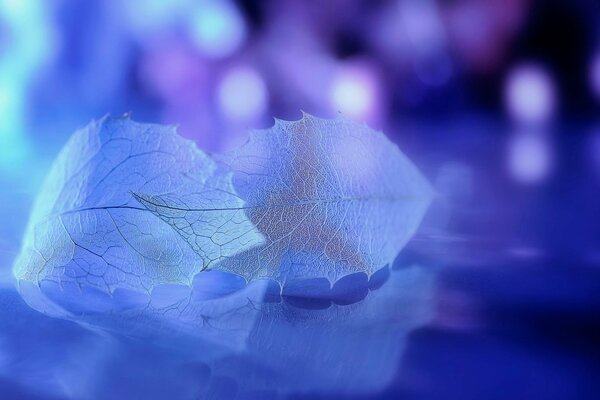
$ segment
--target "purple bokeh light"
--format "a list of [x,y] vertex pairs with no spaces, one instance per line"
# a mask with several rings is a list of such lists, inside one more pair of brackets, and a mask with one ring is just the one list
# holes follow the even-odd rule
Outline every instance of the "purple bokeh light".
[[553,151],[549,137],[543,133],[533,132],[518,132],[509,139],[508,146],[507,162],[509,171],[515,181],[525,184],[536,184],[545,180],[551,172],[554,166],[554,160]]

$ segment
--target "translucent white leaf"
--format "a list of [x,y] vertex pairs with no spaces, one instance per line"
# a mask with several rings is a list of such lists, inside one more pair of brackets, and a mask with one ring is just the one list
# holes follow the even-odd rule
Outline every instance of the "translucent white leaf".
[[[180,137],[173,127],[135,123],[126,117],[121,119],[105,118],[75,133],[56,160],[36,201],[21,251],[13,270],[15,277],[38,285],[44,281],[85,285],[110,292],[120,288],[148,292],[158,284],[179,284],[190,285],[194,276],[215,261],[261,243],[262,238],[241,210],[243,203],[235,193],[229,176],[218,169],[217,164],[192,143]],[[191,218],[176,231],[142,206],[134,193],[140,192],[150,196],[159,195],[167,199],[198,202],[217,211],[196,219]],[[193,234],[193,247],[183,238]]]
[[[402,152],[381,133],[346,119],[324,120],[305,114],[300,121],[277,121],[272,129],[253,132],[248,143],[220,159],[232,170],[235,190],[245,202],[244,211],[266,240],[259,246],[252,246],[232,257],[225,257],[211,267],[241,275],[248,280],[271,278],[283,284],[291,279],[323,277],[333,282],[346,275],[361,271],[369,275],[391,262],[415,232],[430,202],[432,191],[428,183]],[[189,228],[179,221],[202,218],[209,210],[201,199],[195,202],[183,202],[162,195],[142,202],[185,236]]]

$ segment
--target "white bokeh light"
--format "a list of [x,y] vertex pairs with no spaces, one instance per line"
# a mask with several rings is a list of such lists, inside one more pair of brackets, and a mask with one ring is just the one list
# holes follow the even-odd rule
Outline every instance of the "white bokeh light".
[[506,83],[505,90],[505,96],[506,106],[511,116],[519,122],[532,123],[540,123],[548,121],[552,116],[555,109],[556,101],[556,97],[554,84],[550,76],[545,70],[538,66],[532,65],[524,65],[516,68],[511,72]]
[[335,76],[332,83],[329,96],[331,107],[345,115],[352,118],[368,120],[376,111],[376,104],[378,93],[376,80],[372,73],[367,69],[356,66],[343,66]]
[[227,72],[221,81],[218,88],[218,99],[219,105],[224,115],[228,118],[235,120],[250,120],[262,116],[267,108],[268,98],[268,92],[263,79],[258,72],[249,67],[240,66],[233,68]]

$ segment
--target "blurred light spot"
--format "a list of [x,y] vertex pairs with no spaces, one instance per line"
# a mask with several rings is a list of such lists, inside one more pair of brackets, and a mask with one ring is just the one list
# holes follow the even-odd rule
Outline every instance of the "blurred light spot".
[[237,67],[232,69],[225,75],[220,84],[218,90],[218,98],[219,104],[225,116],[233,119],[242,120],[246,120],[259,117],[264,113],[267,107],[268,95],[266,86],[260,75],[253,69],[246,67]]
[[512,137],[509,143],[508,154],[508,168],[513,177],[519,182],[527,184],[533,184],[543,181],[549,174],[553,166],[553,160],[552,149],[550,145],[549,140],[545,135],[530,133],[520,133]]
[[600,101],[600,51],[595,57],[592,62],[590,70],[590,77],[592,89],[594,93]]
[[54,32],[47,20],[47,10],[43,2],[32,0],[0,0],[0,24],[2,36],[2,51],[0,57],[0,168],[12,170],[16,173],[23,171],[22,164],[29,153],[29,144],[25,136],[27,119],[26,106],[27,92],[30,82],[44,61],[53,54],[56,45]]
[[190,33],[195,44],[198,48],[205,56],[213,58],[219,58],[227,56],[231,54],[240,46],[244,39],[246,34],[246,29],[244,20],[238,9],[234,5],[228,1],[222,0],[208,0],[201,2],[191,17]]
[[454,53],[467,69],[486,74],[496,70],[503,65],[503,60],[508,56],[513,39],[520,31],[528,12],[530,2],[521,0],[489,0],[487,1],[439,1],[443,14],[445,32],[446,32]]
[[416,52],[426,55],[439,52],[439,49],[444,45],[445,39],[443,26],[440,17],[436,2],[431,0],[411,0],[401,2],[400,5],[403,25],[411,42]]
[[521,122],[532,123],[540,123],[548,120],[554,111],[555,105],[555,90],[553,81],[546,71],[539,67],[531,65],[517,67],[512,71],[507,81],[505,89],[505,97],[506,105],[512,117]]
[[355,66],[346,66],[341,68],[339,72],[334,78],[330,93],[330,102],[334,110],[338,111],[351,118],[364,119],[369,119],[377,109],[376,105],[378,94],[376,78],[371,74],[369,70]]
[[0,3],[0,7],[3,13],[10,18],[16,18],[20,15],[28,13],[31,7],[35,6],[31,0],[2,0]]

